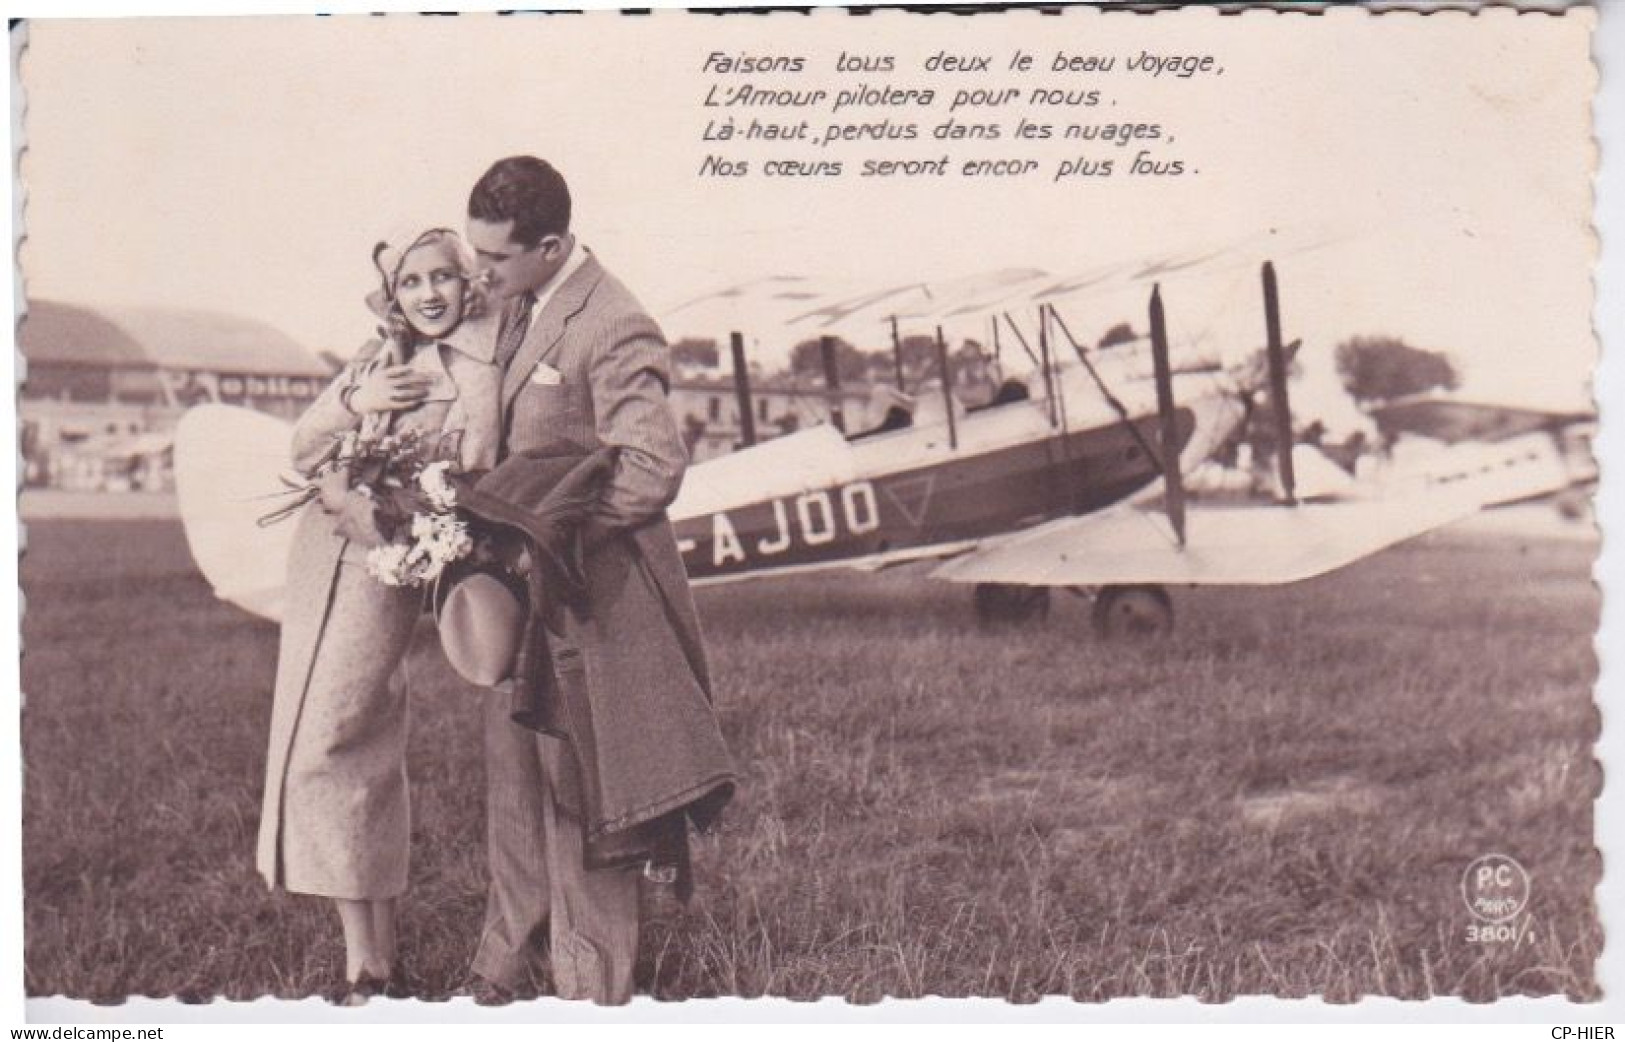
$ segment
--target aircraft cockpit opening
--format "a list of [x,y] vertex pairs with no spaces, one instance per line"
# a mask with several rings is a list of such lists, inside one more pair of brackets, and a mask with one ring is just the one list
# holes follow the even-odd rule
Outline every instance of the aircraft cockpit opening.
[[1025,382],[1011,378],[1002,381],[998,386],[989,400],[981,404],[968,407],[966,412],[973,413],[1031,399],[1031,392]]
[[912,426],[917,403],[914,398],[887,384],[879,384],[874,389],[867,404],[866,415],[872,426],[849,436],[849,440],[856,441],[873,435],[906,429]]

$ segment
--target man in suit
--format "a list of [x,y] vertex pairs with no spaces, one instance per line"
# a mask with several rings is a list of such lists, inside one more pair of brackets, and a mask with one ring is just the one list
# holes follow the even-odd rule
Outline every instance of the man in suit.
[[733,774],[710,703],[710,682],[683,563],[664,511],[679,489],[688,457],[668,402],[670,355],[660,330],[629,291],[579,243],[571,230],[571,198],[563,177],[544,160],[522,155],[497,162],[475,185],[468,203],[468,237],[499,311],[496,358],[502,368],[502,459],[544,448],[614,449],[614,466],[581,530],[590,613],[566,618],[563,634],[550,639],[555,683],[584,692],[590,723],[565,741],[516,724],[509,695],[496,689],[486,695],[485,722],[490,880],[485,927],[472,969],[502,994],[522,986],[536,958],[535,943],[546,926],[555,990],[562,997],[621,1003],[630,999],[638,936],[643,835],[686,838],[686,821],[707,822],[732,792]]

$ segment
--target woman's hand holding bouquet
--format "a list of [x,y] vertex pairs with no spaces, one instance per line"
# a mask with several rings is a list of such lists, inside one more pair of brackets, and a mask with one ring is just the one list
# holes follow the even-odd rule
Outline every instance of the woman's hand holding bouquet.
[[[295,508],[314,499],[333,520],[337,534],[369,549],[366,560],[369,573],[388,586],[420,586],[432,584],[448,564],[466,557],[474,548],[467,522],[458,515],[455,490],[448,478],[458,458],[459,432],[451,432],[430,440],[416,432],[369,434],[352,430],[341,436],[334,454],[312,475],[307,485],[295,487]],[[284,508],[263,519],[268,523],[290,515],[294,508]]]

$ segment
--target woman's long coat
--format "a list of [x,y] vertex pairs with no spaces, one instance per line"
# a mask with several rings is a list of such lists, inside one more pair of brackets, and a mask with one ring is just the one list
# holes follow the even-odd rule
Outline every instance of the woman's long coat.
[[[292,548],[271,718],[264,795],[256,858],[258,869],[270,885],[333,897],[372,899],[394,896],[405,889],[409,822],[405,768],[406,705],[403,691],[388,682],[406,649],[421,609],[421,590],[385,586],[365,572],[362,548],[341,537],[317,502],[302,511]],[[500,374],[492,359],[494,340],[489,320],[469,320],[434,350],[420,348],[410,363],[433,378],[427,398],[411,410],[393,414],[392,430],[462,431],[461,462],[464,469],[487,468],[494,464],[497,447]],[[342,402],[341,393],[354,379],[395,358],[375,343],[365,348],[298,420],[292,446],[294,468],[306,473],[319,464],[339,437],[362,422]]]

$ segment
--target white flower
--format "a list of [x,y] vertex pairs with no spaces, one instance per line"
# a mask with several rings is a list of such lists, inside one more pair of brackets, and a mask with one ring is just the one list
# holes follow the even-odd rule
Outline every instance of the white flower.
[[456,505],[456,490],[446,481],[446,475],[451,466],[450,461],[440,460],[426,465],[419,474],[418,483],[433,507],[439,511],[451,511]]
[[474,544],[466,523],[450,513],[416,513],[411,520],[411,543],[376,548],[368,554],[368,569],[389,585],[422,585],[434,582],[447,565],[463,558],[472,552]]
[[409,580],[407,565],[411,548],[401,544],[391,543],[378,546],[369,550],[366,556],[366,565],[370,574],[384,584],[394,586],[406,585]]
[[472,549],[472,540],[468,533],[466,524],[451,515],[438,515],[434,533],[427,546],[431,558],[448,563],[462,557]]

